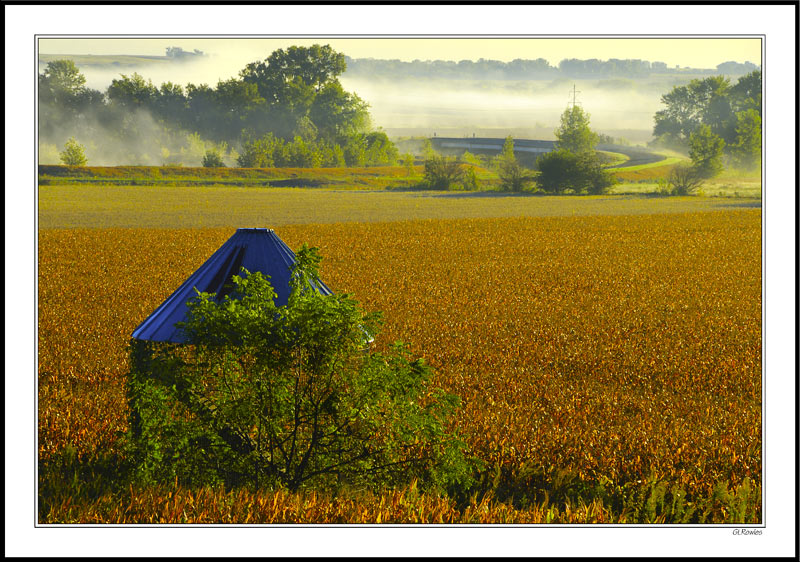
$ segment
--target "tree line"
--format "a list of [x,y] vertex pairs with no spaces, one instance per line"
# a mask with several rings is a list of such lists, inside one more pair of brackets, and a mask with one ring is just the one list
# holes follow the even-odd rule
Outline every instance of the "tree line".
[[39,78],[39,135],[45,139],[70,136],[89,139],[105,135],[134,146],[149,142],[165,149],[187,144],[186,137],[193,134],[204,142],[205,153],[227,152],[233,147],[242,148],[241,163],[238,151],[228,158],[242,165],[264,157],[264,146],[275,148],[267,159],[278,165],[300,165],[304,162],[314,162],[320,165],[373,165],[391,162],[397,151],[383,132],[373,131],[367,104],[357,94],[345,91],[338,78],[346,69],[345,57],[328,45],[277,49],[264,60],[251,63],[241,70],[238,77],[219,81],[216,86],[190,83],[184,86],[167,81],[158,86],[136,73],[115,78],[105,92],[87,88],[85,78],[71,60],[51,61]]
[[739,78],[734,85],[730,79],[720,75],[691,81],[686,85],[675,87],[660,99],[666,107],[654,114],[654,144],[697,153],[703,151],[713,153],[715,157],[708,172],[721,169],[724,155],[730,165],[743,168],[753,168],[759,166],[761,157],[762,79],[761,70],[756,70]]
[[[348,76],[382,77],[395,79],[412,78],[433,78],[490,80],[521,80],[567,78],[605,78],[618,77],[641,78],[656,74],[680,72],[713,73],[715,69],[680,69],[668,67],[666,63],[658,61],[651,62],[639,59],[563,59],[555,67],[544,58],[530,59],[515,59],[509,62],[488,59],[452,61],[438,60],[425,60],[403,61],[395,59],[353,59],[345,56]],[[716,66],[716,72],[728,74],[743,74],[756,70],[757,66],[750,62],[742,63],[728,61]]]

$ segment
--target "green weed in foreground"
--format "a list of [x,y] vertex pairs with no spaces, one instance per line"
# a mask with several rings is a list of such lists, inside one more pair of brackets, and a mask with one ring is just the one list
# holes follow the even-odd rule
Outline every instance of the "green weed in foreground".
[[47,524],[129,524],[156,523],[187,524],[322,523],[326,524],[381,523],[416,524],[422,523],[457,524],[746,524],[761,521],[761,487],[747,479],[733,488],[722,481],[718,482],[709,496],[693,497],[680,485],[657,479],[646,480],[640,483],[617,486],[605,479],[594,482],[580,481],[569,469],[551,469],[549,479],[532,486],[533,479],[530,474],[516,480],[495,472],[486,486],[460,500],[418,492],[416,484],[379,493],[359,493],[337,494],[311,492],[293,494],[283,488],[254,490],[247,489],[225,490],[223,486],[190,488],[170,485],[140,487],[132,483],[133,466],[119,455],[79,454],[69,445],[62,453],[39,464],[38,521]]

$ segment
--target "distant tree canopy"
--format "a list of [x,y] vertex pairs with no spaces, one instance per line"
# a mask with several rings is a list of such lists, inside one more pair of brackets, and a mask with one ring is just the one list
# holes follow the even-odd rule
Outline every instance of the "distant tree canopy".
[[711,133],[724,141],[725,153],[738,159],[744,165],[752,165],[760,156],[762,99],[761,94],[761,70],[756,70],[741,77],[732,85],[729,79],[723,76],[712,76],[701,80],[696,78],[684,86],[677,86],[662,97],[662,102],[666,107],[656,113],[653,133],[658,143],[679,148],[688,148],[691,136],[704,126],[709,127]]
[[[519,80],[573,78],[640,78],[652,75],[678,72],[677,68],[669,68],[664,62],[635,59],[584,60],[578,59],[564,59],[555,67],[545,59],[516,59],[509,62],[488,59],[452,61],[438,60],[415,60],[410,62],[397,60],[385,60],[369,58],[355,59],[345,57],[348,75],[356,76],[383,77],[394,79],[417,79],[422,78],[488,80]],[[717,66],[717,72],[728,74],[742,74],[756,70],[757,66],[749,62],[745,63],[727,62]],[[680,69],[680,72],[713,73],[715,69]]]
[[[354,93],[345,91],[338,78],[346,68],[345,57],[328,46],[314,45],[310,47],[292,47],[275,51],[264,60],[247,64],[237,78],[219,81],[216,86],[189,83],[184,86],[168,82],[157,86],[137,73],[119,76],[103,93],[85,88],[85,78],[71,60],[51,61],[39,79],[40,136],[60,144],[64,141],[57,136],[75,135],[79,138],[94,138],[103,132],[131,145],[153,144],[154,134],[163,145],[174,146],[177,138],[195,133],[209,142],[238,147],[268,134],[297,148],[296,139],[332,150],[337,145],[341,154],[330,155],[329,162],[357,162],[361,165],[395,164],[396,150],[383,132],[372,132],[368,104]],[[176,50],[170,56],[180,56]]]

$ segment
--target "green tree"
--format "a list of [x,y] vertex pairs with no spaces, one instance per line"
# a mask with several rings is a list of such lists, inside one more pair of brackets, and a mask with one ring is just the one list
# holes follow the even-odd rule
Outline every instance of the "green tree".
[[512,136],[508,135],[505,139],[499,156],[502,159],[511,160],[515,160],[514,149],[514,142]]
[[732,106],[737,113],[751,109],[755,110],[760,117],[762,113],[762,74],[759,69],[739,78],[736,84],[730,88],[730,94],[732,101]]
[[345,160],[347,166],[360,167],[367,165],[367,145],[365,136],[362,134],[354,134],[346,138],[342,148]]
[[320,136],[330,141],[334,141],[350,135],[365,133],[369,130],[371,122],[368,110],[368,104],[355,94],[346,92],[337,80],[324,85],[316,94],[309,110],[309,116],[319,131]]
[[692,161],[692,166],[700,178],[710,178],[720,173],[723,167],[722,162],[723,151],[725,144],[724,140],[713,133],[708,125],[702,125],[690,136],[689,143],[689,155]]
[[85,149],[83,145],[79,144],[75,138],[71,137],[65,144],[64,149],[59,155],[60,159],[64,165],[71,166],[85,166],[88,161],[85,155]]
[[158,97],[159,93],[158,89],[153,85],[151,80],[146,80],[140,75],[136,73],[130,76],[122,75],[120,79],[113,79],[107,90],[107,95],[112,105],[117,105],[129,110],[137,108],[150,108],[154,106],[154,100]]
[[569,151],[577,154],[591,152],[597,143],[597,134],[592,131],[589,126],[589,115],[580,107],[574,104],[571,108],[567,108],[561,115],[561,126],[555,131],[557,148]]
[[305,141],[302,137],[297,136],[290,142],[286,143],[285,148],[286,165],[290,167],[307,168],[320,167],[322,163],[322,156],[321,152],[317,150],[314,143]]
[[526,187],[534,181],[534,176],[524,169],[515,158],[503,158],[498,165],[498,174],[500,178],[500,186],[503,191],[518,192],[524,191]]
[[570,189],[577,193],[601,194],[605,192],[616,183],[615,177],[609,172],[603,169],[598,160],[592,153],[578,154],[561,149],[544,154],[537,159],[537,166],[540,172],[535,181],[541,190],[550,193],[560,194]]
[[713,133],[723,139],[731,152],[736,141],[737,113],[753,108],[761,115],[761,71],[755,71],[740,78],[735,85],[731,86],[730,81],[723,76],[711,76],[704,79],[694,79],[684,86],[676,86],[660,100],[667,107],[655,113],[655,124],[653,133],[657,142],[683,149],[688,146],[690,137],[702,125],[708,125]]
[[304,116],[296,123],[294,132],[295,136],[301,138],[307,142],[313,142],[318,137],[318,130],[315,124],[311,120],[310,118]]
[[463,174],[462,184],[465,190],[476,191],[480,189],[481,185],[479,180],[474,166],[470,165],[465,167],[464,176]]
[[424,176],[423,181],[429,189],[448,190],[463,179],[464,175],[464,166],[456,159],[443,156],[433,156],[425,160],[424,165]]
[[38,78],[39,86],[39,101],[46,103],[52,103],[64,106],[69,106],[71,101],[85,90],[86,79],[72,60],[62,59],[49,62],[44,71]]
[[221,167],[225,167],[225,165],[221,155],[218,151],[211,149],[206,151],[202,161],[202,167],[212,167],[216,168]]
[[[234,78],[225,81],[219,80],[215,90],[202,91],[202,99],[199,92],[194,92],[193,107],[199,112],[206,112],[206,119],[195,119],[197,123],[202,123],[202,132],[217,140],[227,140],[232,142],[239,139],[244,128],[255,126],[260,129],[264,128],[268,112],[265,100],[259,95],[257,86]],[[205,109],[200,105],[206,105]]]
[[500,178],[500,189],[504,191],[515,192],[520,192],[524,190],[526,186],[534,181],[534,176],[530,174],[521,166],[516,157],[514,151],[514,142],[512,136],[507,136],[499,155],[495,157],[494,166]]
[[761,117],[759,113],[753,108],[737,113],[736,138],[735,144],[731,148],[733,159],[737,166],[746,169],[751,169],[760,166],[761,162],[762,142]]
[[283,141],[275,137],[271,132],[258,139],[251,139],[244,142],[242,148],[241,152],[237,160],[237,166],[244,168],[269,168],[277,165],[276,160],[282,161],[283,157],[282,151],[283,147]]
[[464,162],[474,165],[472,166],[482,167],[486,165],[485,158],[480,155],[473,154],[466,150],[460,157]]
[[85,86],[86,80],[84,75],[80,73],[79,69],[72,60],[66,59],[60,59],[48,63],[43,74],[51,87],[72,93],[75,93]]
[[365,134],[366,148],[366,160],[369,165],[396,165],[398,158],[398,151],[395,145],[390,140],[384,131],[379,130]]
[[275,292],[265,277],[257,272],[232,277],[231,293],[220,299],[202,292],[189,303],[189,318],[181,325],[189,345],[134,343],[127,391],[132,414],[130,448],[141,480],[201,486],[224,482],[227,486],[284,487],[292,491],[304,488],[335,490],[341,487],[376,488],[404,485],[416,478],[423,486],[442,491],[470,480],[470,468],[463,455],[464,446],[456,436],[446,430],[447,419],[459,405],[458,398],[432,386],[430,368],[399,343],[386,352],[369,351],[367,335],[379,332],[380,315],[365,313],[350,295],[323,296],[314,290],[320,258],[315,248],[301,247],[290,280],[291,293],[286,306],[274,306]]
[[406,175],[409,177],[413,175],[415,171],[414,167],[415,159],[413,155],[409,152],[403,154],[402,163],[406,170]]
[[242,80],[257,87],[259,96],[265,100],[273,127],[278,127],[274,132],[282,136],[293,135],[296,121],[304,117],[310,117],[323,134],[330,141],[335,134],[347,135],[363,126],[367,107],[357,96],[348,94],[342,90],[337,78],[346,68],[344,55],[333,50],[330,46],[314,45],[310,47],[292,46],[285,50],[279,49],[270,54],[264,61],[249,63],[240,73]]
[[437,154],[434,148],[430,139],[427,138],[423,140],[421,147],[421,154],[425,160],[429,160],[437,156]]

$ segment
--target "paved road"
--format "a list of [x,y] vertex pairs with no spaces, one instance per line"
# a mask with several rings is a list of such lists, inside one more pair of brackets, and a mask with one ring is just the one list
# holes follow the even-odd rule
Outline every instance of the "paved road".
[[665,156],[653,153],[640,147],[633,147],[609,144],[597,145],[597,150],[620,153],[629,157],[629,160],[620,164],[613,166],[609,166],[608,169],[641,165],[657,162],[665,159]]
[[[433,137],[431,141],[435,149],[457,152],[467,150],[473,153],[486,154],[495,154],[499,152],[505,139],[495,138],[483,138],[467,137],[463,138]],[[628,161],[608,168],[618,168],[652,163],[664,160],[664,156],[652,153],[648,149],[641,147],[635,147],[612,144],[600,144],[596,148],[601,150],[620,153],[629,157]],[[538,155],[549,152],[555,148],[555,141],[550,141],[514,138],[514,144],[515,152],[520,156],[524,155],[532,162]]]

